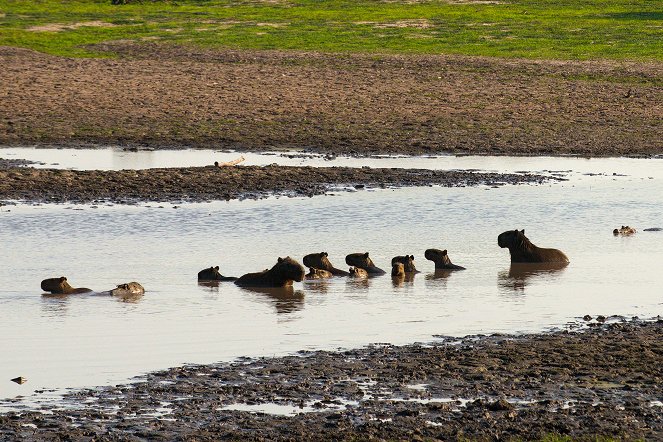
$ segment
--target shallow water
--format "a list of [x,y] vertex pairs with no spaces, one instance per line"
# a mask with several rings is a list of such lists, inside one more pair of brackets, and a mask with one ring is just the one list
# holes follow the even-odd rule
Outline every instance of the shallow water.
[[[420,188],[342,193],[332,196],[182,205],[179,209],[150,207],[18,206],[0,211],[0,243],[3,247],[0,278],[0,398],[28,394],[36,389],[90,386],[123,382],[136,374],[186,363],[207,363],[244,356],[282,355],[302,349],[330,349],[354,347],[376,342],[407,343],[432,340],[434,334],[457,336],[498,332],[535,332],[562,326],[587,314],[654,317],[663,311],[662,282],[663,232],[639,232],[631,238],[614,238],[611,229],[624,223],[642,228],[663,226],[663,162],[655,160],[604,159],[600,160],[485,157],[473,160],[499,170],[566,170],[569,181],[542,186],[507,186],[499,188]],[[386,270],[392,256],[412,253],[421,272],[411,281],[396,285],[388,275],[358,282],[346,279],[297,283],[291,296],[278,296],[241,289],[228,282],[212,287],[197,285],[196,272],[211,265],[220,265],[223,275],[236,275],[271,267],[279,256],[296,256],[326,250],[336,267],[345,268],[344,255],[369,250],[376,264]],[[572,263],[562,271],[510,274],[508,252],[495,244],[499,232],[521,227],[536,245],[564,249]],[[121,282],[141,281],[148,293],[136,299],[117,299],[100,295],[42,296],[38,283],[45,277],[67,276],[72,284],[104,291]],[[425,248],[448,248],[452,261],[469,269],[436,279],[432,263],[423,258]],[[29,382],[19,386],[8,379],[24,375]],[[435,167],[432,159],[411,159],[426,162]]]

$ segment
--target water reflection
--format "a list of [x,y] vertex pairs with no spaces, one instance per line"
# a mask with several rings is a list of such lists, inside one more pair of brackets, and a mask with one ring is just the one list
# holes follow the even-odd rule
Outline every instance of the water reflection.
[[310,280],[306,281],[304,286],[307,291],[315,292],[316,293],[325,294],[329,292],[329,281],[325,279],[321,279],[319,280]]
[[502,271],[498,273],[498,285],[501,290],[510,293],[514,292],[519,293],[524,293],[526,287],[535,279],[551,279],[561,273],[568,265],[568,263],[512,263],[508,271]]
[[265,296],[265,298],[273,304],[276,310],[277,314],[290,313],[303,309],[304,303],[304,292],[300,290],[295,290],[291,285],[286,287],[278,288],[248,287],[242,287],[242,290],[244,290],[260,294]]
[[414,280],[416,273],[407,273],[403,275],[392,276],[392,284],[394,288],[396,288],[403,287],[407,282],[409,286]]
[[205,289],[206,292],[217,293],[219,292],[220,281],[198,281],[198,286]]

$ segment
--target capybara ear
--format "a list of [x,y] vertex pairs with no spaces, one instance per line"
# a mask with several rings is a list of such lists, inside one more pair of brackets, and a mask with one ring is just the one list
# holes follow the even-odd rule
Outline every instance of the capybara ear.
[[415,259],[414,255],[410,255],[410,259],[414,260]]
[[446,249],[442,251],[442,255],[447,255],[447,250]]
[[218,265],[214,267],[215,268],[213,269],[218,271],[220,268]]
[[368,258],[369,256],[369,252],[366,252],[364,255],[365,258]]
[[279,257],[278,256],[278,261],[279,263],[283,261],[283,258]]
[[213,165],[218,167],[218,163],[219,165],[218,161],[216,161],[213,163],[215,164]]
[[524,234],[525,232],[524,228],[523,230],[522,228],[521,233]]
[[328,253],[327,252],[323,252],[323,255],[326,257],[328,257]]
[[61,276],[59,280],[61,281],[59,282],[63,282],[67,281],[67,278],[63,276]]

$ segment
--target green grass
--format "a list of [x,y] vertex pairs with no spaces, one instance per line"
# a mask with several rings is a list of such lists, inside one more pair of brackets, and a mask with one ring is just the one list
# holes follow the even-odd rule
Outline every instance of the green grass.
[[[663,13],[659,2],[650,0],[501,0],[494,2],[466,2],[462,0],[409,2],[405,1],[349,0],[279,0],[271,1],[213,0],[147,1],[122,5],[112,5],[110,0],[0,0],[0,45],[26,47],[53,54],[72,56],[95,56],[85,45],[120,39],[163,41],[211,47],[254,49],[308,50],[334,52],[430,54],[455,54],[546,59],[568,59],[663,60]],[[34,31],[29,28],[51,24],[71,24],[91,21],[100,21],[114,25],[109,27],[84,26],[57,31]]]

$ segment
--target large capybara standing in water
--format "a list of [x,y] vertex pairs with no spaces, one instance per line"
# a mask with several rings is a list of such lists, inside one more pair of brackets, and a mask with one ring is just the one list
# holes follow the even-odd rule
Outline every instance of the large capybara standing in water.
[[498,245],[502,248],[509,248],[512,263],[568,263],[569,259],[563,252],[557,249],[545,248],[538,247],[531,243],[524,233],[524,229],[520,231],[516,230],[508,231],[501,233],[498,237]]
[[403,263],[403,269],[405,273],[419,273],[414,264],[414,255],[407,255],[403,256],[397,256],[391,259],[392,268],[396,263]]
[[233,281],[239,279],[236,277],[227,277],[220,274],[219,270],[219,266],[215,266],[202,270],[198,273],[198,281]]
[[369,257],[369,253],[368,252],[364,253],[355,253],[347,255],[345,259],[347,264],[351,266],[357,267],[365,270],[370,275],[382,275],[386,273],[385,271],[375,266],[371,259]]
[[434,262],[436,270],[463,270],[466,268],[461,266],[453,264],[449,258],[447,250],[431,249],[427,249],[425,252],[425,258]]
[[331,263],[328,258],[328,252],[321,252],[319,253],[315,253],[304,256],[303,261],[304,266],[317,269],[324,270],[330,272],[335,276],[347,276],[350,274],[348,272],[335,268]]
[[289,257],[283,258],[279,257],[277,263],[270,269],[260,272],[244,274],[234,282],[239,286],[246,287],[284,287],[292,285],[294,281],[300,282],[304,279],[305,273],[304,267],[296,261]]
[[92,290],[88,288],[75,288],[71,286],[68,282],[66,277],[63,276],[59,278],[50,278],[46,279],[41,282],[41,286],[42,290],[49,292],[53,294],[72,294],[92,292]]

